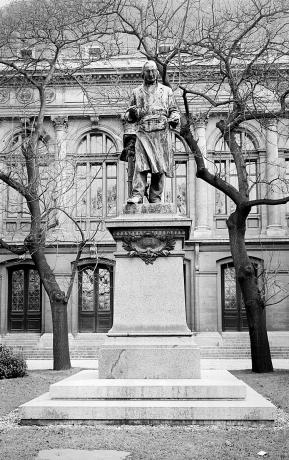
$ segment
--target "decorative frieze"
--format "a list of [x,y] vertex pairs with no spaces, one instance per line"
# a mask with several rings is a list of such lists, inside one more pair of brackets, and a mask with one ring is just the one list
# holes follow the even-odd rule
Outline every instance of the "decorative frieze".
[[16,97],[19,102],[23,104],[28,104],[32,102],[33,100],[34,93],[32,88],[26,87],[27,88],[22,88],[17,92]]
[[45,99],[47,103],[51,103],[55,100],[56,96],[56,92],[54,88],[47,88],[45,91]]
[[163,230],[157,229],[152,230],[148,230],[143,228],[139,229],[128,228],[121,230],[110,229],[114,239],[123,241],[128,238],[134,238],[138,239],[143,237],[145,234],[149,233],[154,235],[154,237],[161,239],[168,237],[176,239],[176,238],[180,239],[184,239],[186,237],[186,233],[184,229],[177,228],[171,228]]

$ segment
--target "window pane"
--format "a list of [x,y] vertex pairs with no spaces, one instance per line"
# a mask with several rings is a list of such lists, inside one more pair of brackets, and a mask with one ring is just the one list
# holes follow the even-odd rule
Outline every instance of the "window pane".
[[18,271],[13,271],[12,276],[12,291],[11,308],[13,312],[20,312],[24,311],[24,271],[22,270],[16,270]]
[[98,310],[101,311],[110,311],[110,274],[109,270],[105,269],[99,269],[99,287]]
[[178,177],[181,176],[186,176],[186,163],[176,163],[176,174]]
[[[238,179],[237,174],[236,167],[234,162],[230,162],[229,181],[230,184],[238,190]],[[230,199],[228,199],[229,205],[229,211],[230,213],[234,212],[234,211],[236,207],[235,203]]]
[[80,143],[78,149],[77,153],[79,154],[77,155],[85,155],[87,152],[87,147],[86,136]]
[[90,153],[93,154],[100,154],[105,153],[103,146],[103,135],[101,134],[94,134],[90,136],[91,145],[90,148]]
[[21,214],[22,214],[22,209],[23,197],[17,191],[10,187],[8,187],[7,190],[6,214],[8,218],[15,217],[16,217]]
[[167,203],[172,203],[173,201],[172,184],[172,179],[167,177],[165,177],[163,195],[164,193],[164,202]]
[[112,178],[109,179],[107,179],[107,214],[108,216],[112,216],[116,215],[117,194],[117,188],[116,179]]
[[108,164],[107,163],[106,168],[107,177],[114,178],[116,178],[117,174],[117,171],[116,164]]
[[228,149],[227,145],[222,137],[217,141],[217,142],[215,146],[215,150],[218,151],[228,151]]
[[[289,160],[288,157],[285,161],[286,169],[286,175],[285,177],[286,181],[286,185],[287,191],[286,191],[289,195]],[[288,216],[289,214],[289,202],[287,202],[286,207],[286,212]]]
[[38,313],[41,309],[40,287],[40,279],[39,275],[37,271],[33,269],[29,270],[29,277],[28,282],[29,280],[28,289],[28,310],[31,311],[38,311]]
[[178,153],[186,153],[185,147],[182,141],[176,136],[175,137],[175,152]]
[[220,161],[218,160],[214,162],[214,173],[223,179],[226,180],[226,162],[224,161]]
[[85,268],[87,269],[82,270],[81,275],[81,310],[89,312],[94,311],[94,270],[90,268]]
[[[227,214],[226,198],[225,194],[217,189],[215,189],[215,213],[218,215]],[[226,180],[226,163],[223,161],[216,161],[214,165],[215,165],[215,174],[219,175],[222,179]]]
[[76,194],[76,212],[77,216],[81,216],[82,217],[86,216],[87,212],[86,210],[87,206],[87,195],[86,174],[86,165],[78,165],[77,167],[76,180],[76,185],[77,189]]
[[[253,200],[257,199],[257,162],[253,160],[246,162],[246,167],[248,175],[249,187],[250,188],[249,193],[249,200]],[[258,208],[259,207],[255,206],[251,209],[251,213],[256,213],[258,212]]]
[[113,143],[107,136],[106,138],[106,153],[111,154],[115,153],[116,151],[115,145]]
[[186,214],[187,210],[187,167],[186,163],[182,162],[184,163],[176,163],[176,196],[177,212],[181,214]]
[[242,135],[242,141],[241,143],[242,151],[245,152],[249,150],[253,151],[255,148],[254,144],[250,138],[249,138],[247,134],[243,132]]
[[236,286],[235,269],[235,268],[233,267],[228,267],[224,269],[224,296],[225,310],[237,310]]
[[91,183],[90,184],[90,217],[102,216],[103,201],[102,178],[102,165],[91,165],[90,174]]

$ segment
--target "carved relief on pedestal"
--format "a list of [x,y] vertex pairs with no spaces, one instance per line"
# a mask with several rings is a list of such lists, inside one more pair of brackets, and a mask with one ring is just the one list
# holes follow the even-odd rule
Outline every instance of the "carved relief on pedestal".
[[123,244],[123,248],[128,251],[130,257],[139,257],[147,264],[153,264],[157,257],[168,256],[175,246],[175,240],[173,236],[169,234],[160,235],[155,232],[145,232],[139,236],[129,236],[124,239]]
[[150,230],[141,230],[137,231],[128,230],[124,231],[116,231],[114,234],[114,238],[122,241],[123,247],[128,253],[129,257],[139,257],[147,264],[153,264],[158,257],[165,257],[169,256],[171,251],[174,250],[176,242],[175,238],[178,236],[184,236],[183,233],[177,230],[172,231]]

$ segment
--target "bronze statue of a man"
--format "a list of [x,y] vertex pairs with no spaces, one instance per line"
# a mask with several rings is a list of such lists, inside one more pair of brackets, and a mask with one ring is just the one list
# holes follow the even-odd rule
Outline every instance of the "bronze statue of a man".
[[157,203],[161,201],[161,197],[164,185],[164,176],[173,177],[173,153],[172,132],[170,127],[176,128],[180,120],[180,117],[171,88],[163,85],[158,82],[158,71],[155,62],[151,61],[147,61],[143,67],[142,75],[144,80],[142,85],[136,88],[133,93],[130,105],[125,115],[126,122],[135,123],[136,132],[135,151],[135,164],[133,177],[131,194],[127,202],[130,203],[142,203],[146,192],[147,182],[147,174],[151,172],[151,181],[148,198],[150,203]]

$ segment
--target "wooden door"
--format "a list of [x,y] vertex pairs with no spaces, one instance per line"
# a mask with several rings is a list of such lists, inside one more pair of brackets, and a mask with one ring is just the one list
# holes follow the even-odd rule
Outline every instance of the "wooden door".
[[222,313],[223,323],[222,327],[223,331],[239,331],[248,330],[248,326],[247,321],[245,308],[239,283],[236,279],[235,273],[235,269],[232,263],[228,263],[222,267]]
[[113,309],[113,292],[112,275],[113,277],[112,267],[100,265],[96,267],[92,266],[87,266],[79,271],[79,332],[93,332],[106,333],[112,327]]
[[41,332],[41,284],[38,272],[32,266],[23,266],[20,268],[14,268],[9,270],[8,281],[8,330],[11,332]]

